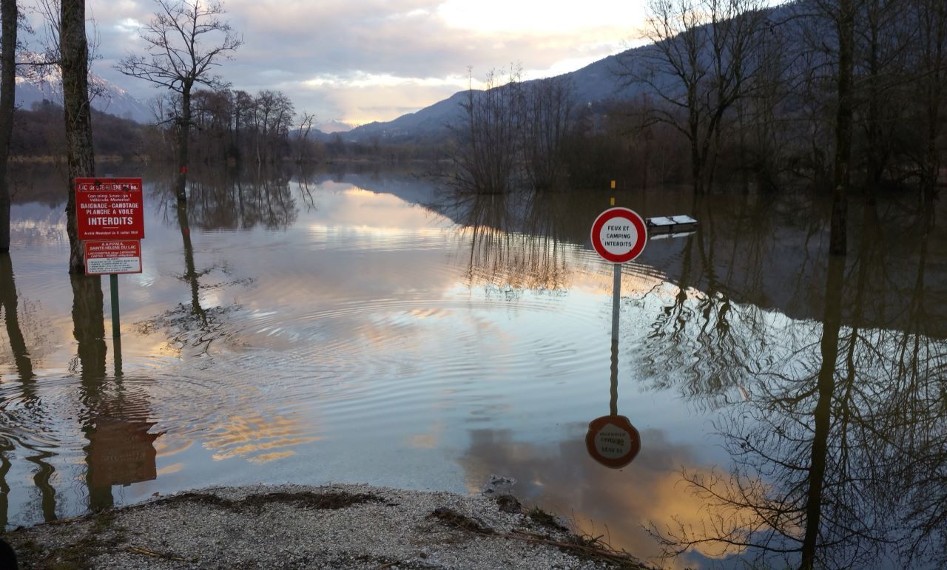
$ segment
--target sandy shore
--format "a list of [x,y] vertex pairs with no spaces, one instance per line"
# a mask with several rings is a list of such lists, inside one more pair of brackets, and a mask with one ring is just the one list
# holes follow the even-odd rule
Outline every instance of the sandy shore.
[[202,569],[269,568],[370,569],[540,569],[645,568],[626,555],[618,555],[591,539],[573,534],[553,517],[536,509],[525,509],[512,496],[465,496],[440,492],[423,492],[355,485],[319,486],[269,486],[210,489],[188,492],[65,521],[17,529],[3,534],[16,550],[21,568],[66,569]]

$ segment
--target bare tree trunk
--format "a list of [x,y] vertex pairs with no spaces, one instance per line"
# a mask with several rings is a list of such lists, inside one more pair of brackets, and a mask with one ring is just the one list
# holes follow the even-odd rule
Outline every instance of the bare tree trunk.
[[816,567],[821,525],[822,504],[832,417],[832,402],[835,390],[835,375],[839,350],[839,333],[841,326],[841,303],[844,267],[844,258],[840,256],[830,256],[826,285],[826,293],[821,344],[822,363],[818,374],[817,387],[818,398],[814,412],[814,429],[805,508],[805,529],[801,552],[802,556],[800,566],[801,570],[810,570]]
[[178,174],[176,186],[176,194],[179,204],[187,201],[186,189],[189,155],[189,143],[190,129],[192,117],[190,85],[186,84],[182,89],[182,104],[180,122],[178,133]]
[[0,254],[8,253],[10,245],[10,220],[11,200],[7,170],[13,120],[15,99],[15,53],[17,37],[17,25],[18,13],[16,0],[0,0],[0,50],[0,101]]
[[834,168],[834,178],[833,201],[831,218],[830,255],[845,255],[847,251],[847,193],[850,182],[850,173],[853,113],[853,87],[852,83],[854,52],[854,13],[853,0],[840,0],[837,22],[839,44],[838,67],[838,103],[836,119],[836,149]]
[[943,129],[942,120],[944,101],[943,95],[945,88],[945,68],[947,68],[947,10],[941,0],[926,0],[919,3],[918,9],[920,18],[918,27],[920,34],[922,91],[925,104],[926,126],[926,150],[922,172],[922,200],[926,207],[933,211],[933,203],[936,196],[941,163],[939,142]]
[[644,52],[644,63],[635,61],[639,56],[618,61],[625,69],[619,73],[625,81],[647,85],[658,100],[656,119],[670,125],[686,137],[690,146],[692,184],[696,193],[704,193],[712,185],[722,129],[726,127],[731,109],[746,97],[762,61],[753,57],[763,34],[770,32],[762,17],[764,3],[758,0],[648,0],[649,30],[645,33],[654,44],[650,51]]
[[4,314],[7,335],[15,364],[21,382],[24,386],[31,383],[35,377],[29,350],[19,322],[18,301],[12,262],[9,255],[0,255],[0,308]]
[[67,232],[70,244],[69,273],[84,274],[82,245],[78,238],[74,178],[95,176],[94,154],[92,138],[91,115],[88,93],[88,46],[85,32],[85,0],[61,1],[60,48],[69,184],[67,206]]

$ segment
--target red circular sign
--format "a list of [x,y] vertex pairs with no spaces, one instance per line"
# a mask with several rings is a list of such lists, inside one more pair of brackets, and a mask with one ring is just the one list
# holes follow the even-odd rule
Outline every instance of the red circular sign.
[[611,468],[620,468],[629,464],[639,452],[641,447],[641,442],[639,433],[626,416],[610,415],[598,418],[590,422],[586,438],[587,449],[592,458],[604,465]]
[[605,260],[615,263],[622,263],[632,260],[642,253],[647,241],[647,231],[644,219],[635,212],[627,208],[615,207],[607,210],[600,214],[593,223],[591,231],[591,238],[594,249]]

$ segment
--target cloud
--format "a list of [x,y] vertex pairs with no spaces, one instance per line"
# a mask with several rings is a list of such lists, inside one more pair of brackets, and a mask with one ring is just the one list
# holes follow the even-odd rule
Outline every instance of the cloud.
[[739,516],[746,518],[746,513],[725,512],[698,499],[681,477],[681,467],[697,473],[710,473],[710,467],[699,462],[697,451],[688,446],[673,443],[664,431],[642,430],[642,450],[630,465],[619,470],[605,468],[590,459],[584,443],[584,426],[570,426],[569,432],[575,434],[575,438],[544,445],[518,441],[509,430],[475,429],[470,430],[471,444],[459,461],[465,470],[469,493],[477,493],[492,473],[510,477],[517,481],[512,492],[530,507],[537,506],[566,518],[581,531],[593,536],[605,535],[607,544],[669,568],[700,567],[703,557],[718,558],[739,553],[739,549],[712,540],[710,536],[694,535],[709,540],[676,560],[660,560],[660,546],[646,529],[652,524],[661,530],[683,524],[697,533],[713,528],[712,522]]
[[[219,71],[234,87],[253,93],[265,88],[284,91],[300,109],[310,110],[322,118],[353,121],[390,120],[408,111],[415,111],[465,88],[468,68],[476,79],[483,79],[490,70],[521,66],[527,79],[567,72],[622,50],[635,35],[635,22],[641,20],[643,1],[616,3],[611,0],[586,0],[580,4],[525,0],[242,0],[224,0],[225,18],[245,40],[231,62],[224,62]],[[118,74],[113,67],[124,55],[144,49],[135,27],[150,20],[156,8],[155,2],[128,0],[90,0],[87,13],[95,22],[101,59],[93,64],[95,72],[145,98],[157,96],[156,90]],[[366,83],[366,79],[378,79],[378,83]]]

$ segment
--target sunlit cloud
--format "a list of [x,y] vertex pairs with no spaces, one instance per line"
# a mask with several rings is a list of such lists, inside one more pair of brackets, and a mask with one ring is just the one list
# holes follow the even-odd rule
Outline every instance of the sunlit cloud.
[[[609,544],[656,563],[660,558],[660,546],[646,529],[652,526],[660,530],[686,528],[701,542],[696,551],[703,557],[720,558],[741,553],[741,549],[714,539],[714,521],[752,521],[752,514],[734,507],[709,505],[696,497],[691,486],[682,477],[681,467],[686,466],[692,476],[712,473],[698,460],[696,450],[671,442],[667,435],[655,430],[642,431],[643,450],[627,468],[616,470],[601,467],[588,456],[579,427],[576,438],[548,446],[517,441],[509,431],[488,429],[471,431],[471,444],[460,461],[465,470],[468,492],[477,493],[491,474],[500,474],[517,480],[512,493],[530,506],[537,506],[566,518],[578,531],[593,536],[606,536]],[[662,567],[680,569],[696,566],[686,556],[681,559],[660,561]],[[606,529],[602,521],[610,521]]]
[[[569,72],[621,50],[639,35],[635,29],[643,14],[643,1],[616,3],[610,0],[592,0],[578,4],[556,4],[531,0],[513,2],[460,0],[321,0],[225,0],[225,18],[243,39],[243,45],[217,70],[232,88],[254,93],[264,89],[279,90],[291,97],[297,110],[314,113],[323,120],[341,120],[355,124],[391,120],[444,99],[468,87],[467,72],[470,68],[475,89],[490,71],[516,65],[524,69],[523,79],[534,79]],[[121,76],[114,67],[120,58],[143,48],[138,27],[152,18],[155,7],[151,2],[91,0],[88,12],[99,37],[93,71],[147,101],[161,94],[145,82]]]
[[307,434],[298,421],[279,415],[264,416],[255,414],[248,416],[234,416],[229,418],[204,439],[204,447],[214,451],[213,459],[220,460],[243,456],[252,463],[263,463],[295,455],[295,449],[286,449],[320,440],[317,436]]
[[437,14],[451,27],[475,30],[484,33],[498,32],[513,33],[573,33],[577,30],[627,29],[628,23],[639,20],[643,15],[642,2],[615,2],[611,0],[594,0],[567,4],[558,9],[551,9],[549,2],[538,0],[523,0],[515,3],[505,0],[447,0],[438,7]]
[[139,21],[133,18],[127,18],[118,22],[114,27],[118,32],[131,36],[137,36],[143,24]]

